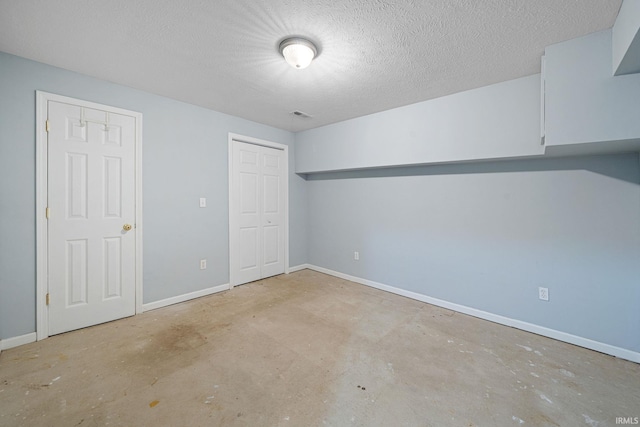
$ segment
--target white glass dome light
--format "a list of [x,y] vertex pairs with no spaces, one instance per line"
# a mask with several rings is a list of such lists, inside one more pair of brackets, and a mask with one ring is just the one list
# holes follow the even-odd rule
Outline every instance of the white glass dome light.
[[284,39],[280,44],[279,50],[287,62],[294,68],[299,69],[303,69],[310,65],[310,64],[317,54],[317,48],[313,43],[306,39],[295,37]]

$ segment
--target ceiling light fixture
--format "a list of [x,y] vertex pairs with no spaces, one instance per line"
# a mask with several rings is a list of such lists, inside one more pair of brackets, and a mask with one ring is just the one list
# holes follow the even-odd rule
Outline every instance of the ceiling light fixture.
[[279,46],[279,51],[285,59],[293,68],[300,69],[306,68],[317,55],[317,48],[312,42],[306,39],[298,37],[291,37],[283,40]]

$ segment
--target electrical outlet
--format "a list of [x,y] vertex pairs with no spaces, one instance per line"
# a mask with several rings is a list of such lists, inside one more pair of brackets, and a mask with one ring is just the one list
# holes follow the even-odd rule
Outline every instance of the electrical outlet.
[[549,301],[549,292],[548,288],[544,287],[539,287],[539,299],[545,301]]
[[200,198],[199,200],[199,204],[200,208],[205,208],[206,206],[206,198]]
[[200,262],[200,269],[202,270],[207,268],[207,263],[206,259],[201,259]]
[[354,253],[354,260],[359,260],[359,253],[360,252],[356,251]]

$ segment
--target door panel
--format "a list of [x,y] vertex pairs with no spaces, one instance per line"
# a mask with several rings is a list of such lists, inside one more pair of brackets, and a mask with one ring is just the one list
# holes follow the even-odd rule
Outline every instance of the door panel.
[[264,265],[269,266],[280,261],[278,240],[279,226],[264,226]]
[[240,269],[243,271],[255,269],[259,268],[258,261],[258,254],[256,248],[257,248],[258,236],[257,227],[245,227],[240,230],[240,245],[242,249],[240,253],[241,256],[240,261]]
[[83,305],[88,303],[87,297],[88,293],[88,249],[87,251],[88,243],[86,239],[80,240],[71,240],[67,241],[67,252],[66,261],[67,259],[65,288],[67,297],[67,308],[78,305]]
[[233,145],[234,173],[232,187],[234,198],[235,214],[238,220],[237,224],[238,228],[232,232],[236,233],[236,240],[238,244],[234,258],[238,261],[234,267],[242,284],[260,279],[260,265],[258,248],[260,236],[258,230],[260,226],[259,219],[259,178],[258,151],[257,147],[249,144]]
[[104,238],[104,256],[105,276],[104,299],[122,297],[122,238],[120,237]]
[[240,284],[283,273],[285,269],[284,248],[285,195],[282,183],[284,178],[284,151],[276,149],[237,141],[232,142],[231,214],[235,219],[235,229],[231,230],[232,249],[233,253],[231,267],[234,274],[234,284]]
[[67,205],[67,219],[87,219],[88,205],[88,184],[87,169],[88,157],[86,154],[72,153],[66,153],[67,179],[68,180],[66,192],[68,202]]
[[48,290],[50,295],[49,316],[49,334],[52,335],[128,316],[135,314],[135,231],[123,231],[123,224],[135,224],[135,117],[58,102],[48,101],[48,108],[48,204],[51,213],[48,223],[48,261],[49,271]]
[[262,165],[262,186],[263,192],[262,215],[263,232],[262,253],[262,276],[267,277],[283,273],[285,268],[284,249],[285,244],[284,239],[285,203],[283,182],[286,177],[284,173],[284,151],[265,147],[261,147]]
[[265,174],[264,175],[263,181],[264,185],[264,195],[263,200],[264,212],[268,214],[277,214],[279,211],[279,192],[280,188],[279,181],[279,177]]
[[253,172],[252,173],[242,172],[240,175],[240,214],[251,214],[258,215],[258,178],[257,173]]
[[122,202],[121,191],[123,183],[122,182],[122,159],[115,157],[104,157],[104,165],[103,165],[105,189],[104,212],[103,214],[105,218],[122,218]]

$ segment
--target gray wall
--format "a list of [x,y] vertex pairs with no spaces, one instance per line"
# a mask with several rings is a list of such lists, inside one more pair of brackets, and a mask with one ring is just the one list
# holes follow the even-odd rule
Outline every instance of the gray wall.
[[[611,29],[546,48],[545,97],[546,149],[540,145],[540,76],[530,76],[296,134],[298,172],[315,172],[308,175],[309,263],[324,268],[633,351],[640,352],[640,311],[636,308],[640,297],[640,171],[638,153],[577,157],[581,153],[629,151],[640,146],[619,142],[639,141],[640,75],[612,77]],[[433,163],[521,156],[528,160],[423,166],[396,167],[410,163]],[[537,296],[538,286],[549,287],[551,302],[541,302]],[[554,150],[554,154],[571,154],[575,157],[540,158]],[[354,251],[360,251],[360,262],[353,259]],[[377,165],[385,168],[356,170]]]
[[[85,76],[0,52],[0,339],[35,332],[35,89],[137,111],[143,113],[144,278],[144,302],[148,303],[229,282],[228,241],[228,131],[290,145],[290,265],[306,263],[306,200],[304,180],[294,173],[294,137],[292,133]],[[199,270],[200,258],[208,258],[207,270]],[[207,197],[207,208],[198,208],[199,197]]]
[[377,167],[383,167],[542,155],[545,149],[540,143],[540,74],[475,89],[305,131],[296,134],[296,165],[298,173],[305,173]]
[[613,76],[612,67],[612,30],[606,30],[550,46],[545,49],[546,66],[545,75],[545,112],[546,144],[550,146],[632,140],[640,141],[640,74]]
[[[640,351],[640,286],[640,169],[638,153],[603,156],[529,160],[387,169],[310,175],[308,185],[309,209],[309,263],[377,282],[635,351]],[[538,286],[549,287],[550,302],[538,300]],[[354,261],[352,253],[360,251],[360,261]]]
[[617,75],[640,72],[640,2],[633,0],[624,0],[615,23],[612,29],[613,53],[613,71]]

